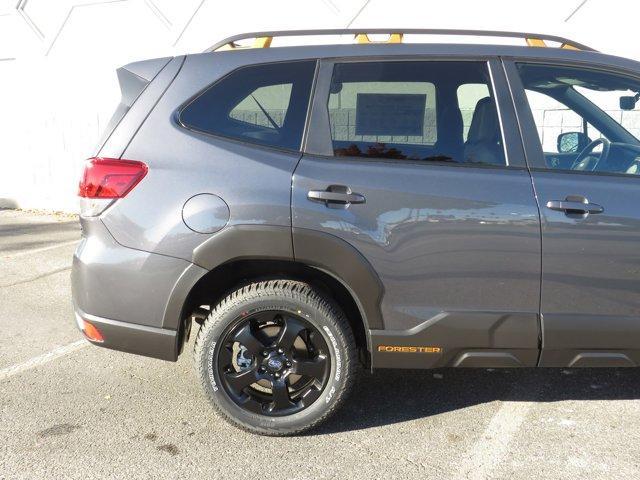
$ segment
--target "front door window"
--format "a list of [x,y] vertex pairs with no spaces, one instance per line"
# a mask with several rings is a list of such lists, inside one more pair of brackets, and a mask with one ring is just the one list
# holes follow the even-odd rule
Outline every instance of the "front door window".
[[571,67],[530,64],[519,64],[518,68],[530,108],[534,118],[546,162],[538,167],[557,170],[636,175],[640,174],[640,81],[634,78],[602,71]]

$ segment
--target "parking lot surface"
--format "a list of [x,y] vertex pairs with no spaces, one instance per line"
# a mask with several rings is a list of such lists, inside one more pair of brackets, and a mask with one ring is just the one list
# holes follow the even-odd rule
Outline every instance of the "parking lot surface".
[[29,478],[253,478],[300,479],[355,478],[583,479],[640,478],[640,371],[633,369],[565,370],[560,369],[400,371],[381,371],[364,375],[345,407],[320,429],[301,437],[273,438],[254,436],[229,426],[213,413],[198,386],[192,367],[192,341],[176,364],[101,349],[87,344],[76,329],[71,308],[69,275],[72,254],[80,235],[76,218],[0,209],[0,479]]

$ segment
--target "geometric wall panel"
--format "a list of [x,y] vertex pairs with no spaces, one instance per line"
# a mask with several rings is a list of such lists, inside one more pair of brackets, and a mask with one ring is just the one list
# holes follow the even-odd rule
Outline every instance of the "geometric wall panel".
[[612,2],[608,0],[539,0],[535,2],[506,2],[502,0],[450,0],[446,2],[427,2],[423,0],[274,0],[0,0],[0,132],[0,168],[0,203],[8,197],[24,207],[75,210],[77,177],[85,158],[90,154],[119,97],[115,68],[131,61],[201,51],[228,35],[250,31],[319,28],[367,27],[474,28],[532,31],[563,35],[605,51],[638,58],[640,53],[633,38],[640,13],[640,2]]

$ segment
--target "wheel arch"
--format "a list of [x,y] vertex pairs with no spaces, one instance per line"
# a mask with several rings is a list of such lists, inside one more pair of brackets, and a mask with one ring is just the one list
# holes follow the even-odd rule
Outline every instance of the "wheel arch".
[[253,281],[280,278],[287,278],[304,281],[325,292],[335,300],[343,310],[351,326],[364,363],[369,364],[371,348],[370,329],[383,329],[380,307],[382,292],[381,282],[365,258],[350,244],[332,235],[305,229],[294,229],[293,239],[290,227],[241,225],[229,227],[207,240],[194,251],[192,264],[177,281],[165,310],[164,327],[178,330],[177,341],[177,352],[181,350],[189,332],[191,315],[202,305],[214,304],[236,288]]

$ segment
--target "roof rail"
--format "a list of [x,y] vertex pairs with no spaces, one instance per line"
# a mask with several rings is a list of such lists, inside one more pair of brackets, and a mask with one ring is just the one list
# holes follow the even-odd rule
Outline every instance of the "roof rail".
[[[274,37],[338,35],[354,35],[358,43],[401,43],[404,34],[412,34],[458,36],[499,37],[525,39],[528,46],[537,47],[547,47],[546,41],[561,43],[560,48],[575,50],[596,51],[596,50],[580,43],[558,36],[534,33],[502,31],[441,29],[404,29],[400,28],[390,29],[329,29],[307,30],[270,31],[241,34],[225,38],[205,51],[210,52],[243,48],[269,48]],[[385,42],[373,42],[368,38],[369,34],[389,34],[389,40]],[[254,46],[244,47],[238,46],[236,42],[248,39],[255,39]]]

